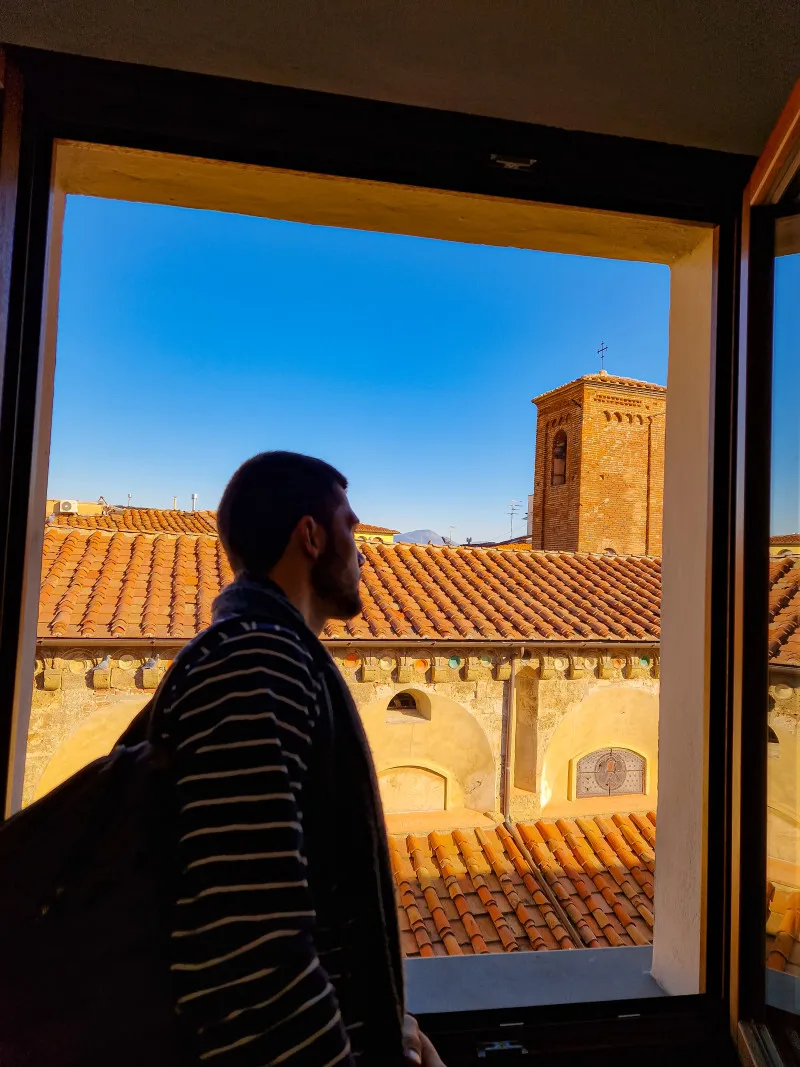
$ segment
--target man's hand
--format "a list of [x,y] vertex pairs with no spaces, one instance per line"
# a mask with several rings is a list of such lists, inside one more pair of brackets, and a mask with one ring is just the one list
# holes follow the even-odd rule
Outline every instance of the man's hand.
[[429,1039],[420,1031],[417,1021],[413,1016],[406,1014],[403,1027],[403,1040],[405,1057],[412,1063],[426,1067],[446,1067]]

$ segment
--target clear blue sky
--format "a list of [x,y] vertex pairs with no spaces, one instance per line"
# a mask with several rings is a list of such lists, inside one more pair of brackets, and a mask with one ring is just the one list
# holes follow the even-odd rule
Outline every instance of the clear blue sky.
[[800,531],[800,421],[798,417],[798,398],[800,394],[800,253],[778,258],[775,263],[773,403],[773,444],[771,532],[776,535]]
[[524,504],[531,489],[536,417],[531,397],[600,367],[595,349],[605,340],[609,372],[666,383],[670,273],[665,266],[583,258],[320,227],[185,209],[69,197],[65,225],[49,495],[90,500],[103,494],[110,502],[169,508],[175,494],[185,509],[196,491],[200,508],[215,508],[226,479],[240,461],[259,450],[281,448],[316,454],[339,466],[350,480],[352,501],[362,520],[399,529],[430,528],[460,541],[508,537],[508,507],[512,497]]

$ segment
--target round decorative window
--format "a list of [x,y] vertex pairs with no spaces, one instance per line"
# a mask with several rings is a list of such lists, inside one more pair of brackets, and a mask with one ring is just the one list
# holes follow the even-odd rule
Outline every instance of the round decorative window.
[[462,665],[462,659],[458,655],[454,655],[448,658],[448,664],[451,669],[460,669]]

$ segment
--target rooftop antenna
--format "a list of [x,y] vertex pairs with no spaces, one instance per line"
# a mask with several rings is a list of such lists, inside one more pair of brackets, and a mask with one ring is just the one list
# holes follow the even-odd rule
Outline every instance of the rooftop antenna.
[[198,498],[198,494],[197,493],[193,493],[191,498],[192,500],[192,511],[193,513],[196,509],[196,503]]
[[448,528],[449,528],[448,544],[451,548],[453,545],[453,541],[452,537],[454,526],[453,524],[450,524]]
[[605,342],[601,342],[601,344],[596,353],[600,356],[601,362],[601,373],[605,373],[604,361],[606,352],[608,351],[608,346],[606,346]]
[[513,538],[513,520],[515,515],[519,508],[519,501],[514,499],[510,500],[510,508],[508,513],[510,517],[510,537]]

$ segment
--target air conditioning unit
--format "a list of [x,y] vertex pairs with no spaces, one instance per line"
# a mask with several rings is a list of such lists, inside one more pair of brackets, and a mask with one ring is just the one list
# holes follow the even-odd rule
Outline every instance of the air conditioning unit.
[[61,514],[77,514],[79,509],[77,500],[61,500],[58,504],[58,509]]

